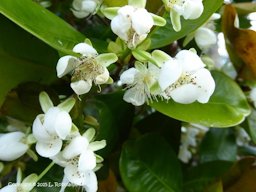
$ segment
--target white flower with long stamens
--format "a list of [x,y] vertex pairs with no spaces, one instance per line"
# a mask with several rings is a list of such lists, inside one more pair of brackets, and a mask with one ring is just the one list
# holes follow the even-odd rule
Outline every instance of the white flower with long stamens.
[[75,102],[72,98],[68,99],[56,107],[53,106],[52,102],[46,93],[42,91],[39,98],[41,106],[45,114],[39,114],[34,121],[32,128],[33,134],[37,141],[36,146],[36,150],[38,154],[44,157],[50,157],[54,156],[59,153],[62,147],[63,142],[62,140],[66,139],[69,134],[70,134],[72,125],[72,120],[68,112],[71,110]]
[[127,85],[127,89],[123,97],[126,102],[131,103],[136,106],[138,106],[142,105],[146,102],[151,101],[155,98],[156,94],[152,94],[151,89],[157,82],[158,77],[160,70],[158,67],[150,63],[147,65],[143,64],[139,62],[136,62],[134,67],[127,70],[121,74],[120,79],[121,83]]
[[101,0],[74,0],[72,4],[72,11],[75,16],[75,17],[80,18],[84,18],[91,14],[95,14],[97,11],[102,2]]
[[0,134],[0,160],[5,161],[12,161],[20,157],[25,154],[28,149],[29,149],[29,145],[24,141],[26,140],[25,137],[26,137],[24,133],[18,131],[16,132],[8,133],[4,134]]
[[[114,33],[120,38],[127,43],[127,46],[131,49],[133,49],[145,39],[153,26],[154,25],[161,26],[165,25],[166,21],[162,18],[158,16],[148,12],[145,8],[146,2],[145,0],[129,0],[128,5],[120,8],[109,8],[111,11],[108,11],[108,7],[102,10],[103,14],[108,18],[111,19],[111,28]],[[108,13],[112,11],[113,15]]]
[[99,85],[113,82],[109,75],[109,71],[106,69],[109,65],[117,61],[118,58],[115,54],[111,53],[102,54],[98,55],[97,51],[91,46],[89,41],[86,43],[79,43],[73,48],[73,52],[81,54],[81,57],[76,57],[68,55],[60,58],[57,64],[57,76],[60,78],[71,72],[72,77],[71,82],[71,87],[77,95],[81,95],[89,92],[92,86],[92,83]]
[[192,102],[197,101],[201,103],[207,103],[210,97],[213,93],[215,88],[215,83],[212,77],[210,72],[206,69],[204,64],[200,58],[197,54],[191,51],[187,50],[182,50],[172,59],[165,58],[167,59],[161,67],[161,71],[159,77],[159,84],[161,88],[169,98],[170,97],[175,101],[179,103],[187,104]]
[[170,11],[170,16],[174,31],[180,31],[181,29],[180,15],[181,16],[183,16],[185,20],[190,19],[196,19],[200,17],[203,12],[204,8],[202,1],[203,0],[163,0],[164,3],[167,10]]
[[53,161],[63,167],[64,167],[64,173],[63,186],[61,190],[63,192],[65,188],[69,182],[79,186],[83,186],[87,192],[97,192],[97,180],[96,176],[94,172],[101,166],[97,163],[100,163],[104,160],[93,152],[99,150],[106,146],[105,140],[99,141],[92,141],[95,134],[95,130],[91,128],[86,131],[82,136],[79,135],[73,138],[69,144],[65,147],[63,151],[53,158]]

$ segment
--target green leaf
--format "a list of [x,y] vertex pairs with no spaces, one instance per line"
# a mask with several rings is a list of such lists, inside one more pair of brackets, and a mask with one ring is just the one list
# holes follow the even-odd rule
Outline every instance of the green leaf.
[[199,103],[195,102],[191,104],[180,104],[170,100],[168,102],[164,101],[154,102],[150,104],[153,108],[166,115],[179,120],[192,123],[196,123],[211,127],[228,127],[236,125],[242,122],[250,113],[250,108],[248,104],[245,96],[239,86],[231,79],[222,73],[217,71],[213,71],[212,74],[215,80],[216,86],[214,93],[211,97],[208,103],[204,104]]
[[222,129],[212,128],[205,136],[201,144],[200,149],[200,161],[202,162],[206,162],[219,160],[232,161],[236,161],[237,151],[236,139],[234,134],[231,129]]
[[184,20],[183,16],[182,18],[181,16],[181,29],[178,33],[172,27],[172,25],[170,19],[170,14],[168,13],[165,14],[164,17],[166,19],[167,23],[164,27],[156,27],[152,32],[150,35],[151,41],[151,45],[150,49],[153,49],[165,46],[175,41],[176,40],[180,39],[188,34],[192,32],[202,25],[209,19],[211,15],[219,9],[223,2],[223,0],[205,0],[203,1],[204,7],[204,11],[200,18],[199,18],[195,20]]
[[55,67],[58,57],[58,55],[56,51],[23,30],[9,20],[4,17],[0,14],[0,29],[1,33],[0,38],[0,85],[1,83],[0,92],[0,106],[1,106],[7,93],[19,84],[24,82],[31,81],[49,84],[50,83],[57,78],[56,75]]
[[0,13],[4,15],[21,27],[23,28],[35,36],[54,48],[64,53],[68,54],[72,54],[72,49],[74,46],[76,44],[84,41],[85,37],[81,33],[77,31],[70,25],[52,13],[35,2],[28,0],[11,0],[13,1],[7,0],[0,0]]
[[191,168],[186,172],[184,180],[184,191],[189,192],[201,192],[211,183],[222,176],[232,165],[233,163],[225,161],[213,161],[211,162],[207,162]]
[[108,154],[125,139],[127,138],[132,123],[134,112],[134,107],[123,100],[123,92],[116,92],[116,93],[101,95],[98,96],[93,100],[89,102],[87,101],[85,105],[85,109],[86,115],[90,115],[94,117],[98,120],[100,126],[97,132],[96,140],[100,140],[105,139],[108,145],[97,154],[105,157]]
[[175,154],[169,144],[161,137],[157,134],[148,134],[135,141],[130,141],[125,144],[122,151],[120,159],[120,170],[122,179],[128,191],[133,192],[181,192],[182,176],[180,165]]

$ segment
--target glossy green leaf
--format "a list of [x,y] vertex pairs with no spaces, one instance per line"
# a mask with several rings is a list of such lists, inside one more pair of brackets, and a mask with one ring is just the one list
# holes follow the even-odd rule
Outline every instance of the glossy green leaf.
[[34,81],[42,83],[49,83],[56,79],[57,79],[56,74],[55,67],[58,57],[58,55],[56,51],[34,37],[1,15],[0,16],[0,34],[0,85],[1,83],[0,92],[0,106],[1,106],[7,93],[19,84],[25,82],[30,81]]
[[189,169],[184,176],[185,176],[184,180],[184,191],[189,192],[201,192],[208,187],[209,184],[213,182],[217,179],[221,177],[232,165],[233,163],[225,161],[211,161],[213,162],[208,162],[201,164],[198,165]]
[[208,103],[204,104],[199,103],[195,102],[191,104],[180,104],[170,100],[168,102],[164,101],[154,102],[149,104],[154,108],[160,112],[169,116],[173,118],[187,122],[196,123],[211,127],[228,127],[236,125],[242,122],[250,113],[250,108],[248,104],[245,96],[239,86],[231,79],[222,73],[217,71],[213,71],[212,74],[215,80],[216,86],[214,93],[211,97]]
[[169,13],[165,13],[164,17],[167,21],[167,24],[163,27],[156,27],[152,32],[150,35],[151,41],[151,47],[149,48],[153,49],[165,46],[175,41],[176,40],[180,39],[188,34],[192,32],[202,25],[209,19],[211,15],[219,9],[223,2],[223,0],[205,0],[203,1],[204,7],[204,11],[200,18],[199,18],[195,20],[185,20],[182,16],[181,23],[181,31],[177,32],[174,31],[171,24]]
[[202,162],[206,162],[220,160],[231,161],[235,161],[237,156],[237,151],[236,138],[232,130],[230,129],[222,129],[212,128],[205,136],[200,146],[200,161]]
[[176,155],[172,150],[168,143],[161,137],[157,134],[150,134],[142,136],[139,140],[134,141],[130,141],[125,144],[122,151],[120,159],[120,170],[122,179],[126,188],[131,192],[181,192],[182,176],[180,165],[177,159]]
[[68,54],[73,52],[71,51],[75,44],[79,43],[84,41],[85,37],[81,33],[77,31],[70,25],[52,13],[35,2],[28,0],[0,0],[0,13],[4,15],[15,23],[29,32],[54,48],[62,52]]

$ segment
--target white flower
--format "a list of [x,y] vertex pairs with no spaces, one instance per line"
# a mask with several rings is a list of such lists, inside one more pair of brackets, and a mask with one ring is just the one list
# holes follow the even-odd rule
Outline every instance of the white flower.
[[253,103],[254,107],[256,107],[256,87],[253,87],[250,92],[249,94],[249,98]]
[[126,102],[131,103],[136,106],[138,106],[142,105],[146,102],[153,99],[156,95],[151,93],[151,88],[156,84],[160,69],[154,65],[150,63],[147,66],[139,62],[135,62],[135,68],[131,68],[122,73],[120,77],[120,80],[122,84],[126,84],[128,89],[125,93],[123,97]]
[[4,134],[0,134],[0,160],[5,161],[12,161],[20,157],[25,154],[29,147],[28,144],[25,143],[25,134],[17,131],[17,132],[8,133]]
[[77,95],[85,94],[90,91],[93,81],[97,85],[105,84],[110,82],[111,80],[109,73],[106,67],[118,60],[116,54],[110,53],[98,55],[96,50],[90,45],[86,43],[78,43],[73,49],[73,51],[82,55],[82,56],[78,58],[73,56],[68,55],[60,58],[57,64],[57,76],[60,78],[69,73],[73,74],[72,75],[71,83],[71,87]]
[[190,124],[187,126],[182,126],[181,129],[182,130],[181,137],[181,145],[180,145],[178,157],[182,162],[186,163],[190,162],[189,161],[192,157],[192,149],[196,147],[198,143],[197,138],[200,134],[201,136],[201,138],[208,130],[208,128],[201,125],[195,124]]
[[[153,25],[162,26],[166,24],[165,19],[153,14],[148,12],[145,8],[146,2],[145,0],[129,0],[127,5],[120,8],[119,7],[115,8],[107,8],[102,10],[103,14],[107,17],[112,20],[111,23],[111,28],[114,33],[120,38],[127,43],[128,48],[133,49],[145,39],[153,26]],[[111,15],[110,12],[114,12]],[[107,10],[110,9],[110,11]]]
[[78,18],[84,18],[88,16],[90,14],[94,14],[99,6],[100,6],[101,2],[101,0],[74,0],[72,4],[73,8],[74,9],[71,9],[74,15]]
[[202,26],[196,30],[194,36],[195,36],[195,40],[197,44],[200,49],[206,51],[210,47],[217,43],[217,36],[214,31],[215,29],[214,20],[219,19],[220,17],[220,15],[215,13],[216,14],[213,14],[211,18]]
[[210,97],[213,93],[215,88],[215,84],[214,80],[211,75],[211,74],[208,70],[204,68],[204,64],[198,56],[193,51],[183,50],[178,53],[174,59],[167,59],[161,67],[161,71],[159,77],[159,84],[162,89],[166,94],[167,96],[172,98],[175,102],[186,104],[191,103],[197,100],[198,102],[203,103],[207,103]]
[[72,125],[72,121],[70,115],[65,111],[57,107],[52,107],[44,114],[46,115],[42,114],[38,115],[34,121],[33,126],[32,128],[34,137],[37,139],[36,148],[37,153],[42,156],[45,157],[51,157],[59,153],[62,147],[62,140],[66,139],[66,138],[70,133]]
[[69,144],[65,147],[63,151],[58,154],[57,156],[53,157],[53,161],[59,165],[64,167],[64,178],[63,180],[64,186],[62,189],[63,192],[69,182],[79,186],[83,186],[87,192],[97,192],[97,180],[96,176],[94,172],[97,168],[97,163],[102,162],[103,159],[99,156],[98,156],[93,152],[105,147],[106,143],[104,140],[100,141],[96,141],[92,142],[93,136],[94,138],[95,133],[94,129],[88,129],[83,136],[79,135],[73,138]]
[[196,19],[200,17],[203,12],[204,8],[203,5],[202,0],[163,0],[164,3],[168,11],[169,9],[170,13],[170,16],[173,27],[175,31],[181,31],[180,16],[183,16],[185,20],[190,19]]
[[1,189],[0,188],[0,192],[28,192],[32,190],[35,186],[36,183],[38,179],[38,176],[35,174],[31,174],[25,178],[24,178],[22,182],[21,181],[21,170],[19,169],[18,168],[17,179],[16,183],[11,183],[11,184],[6,186]]

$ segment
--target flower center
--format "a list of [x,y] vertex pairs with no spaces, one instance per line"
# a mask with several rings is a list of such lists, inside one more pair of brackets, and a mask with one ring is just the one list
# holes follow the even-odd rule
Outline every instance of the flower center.
[[168,87],[166,91],[169,92],[170,92],[175,89],[185,84],[191,84],[196,85],[196,79],[195,75],[194,77],[190,76],[192,75],[188,73],[183,73],[179,79],[169,87]]
[[83,80],[89,80],[93,81],[99,75],[103,74],[104,72],[104,67],[98,63],[94,57],[83,57],[79,58],[80,62],[78,68],[77,66],[73,72],[71,81],[74,82],[74,81]]

